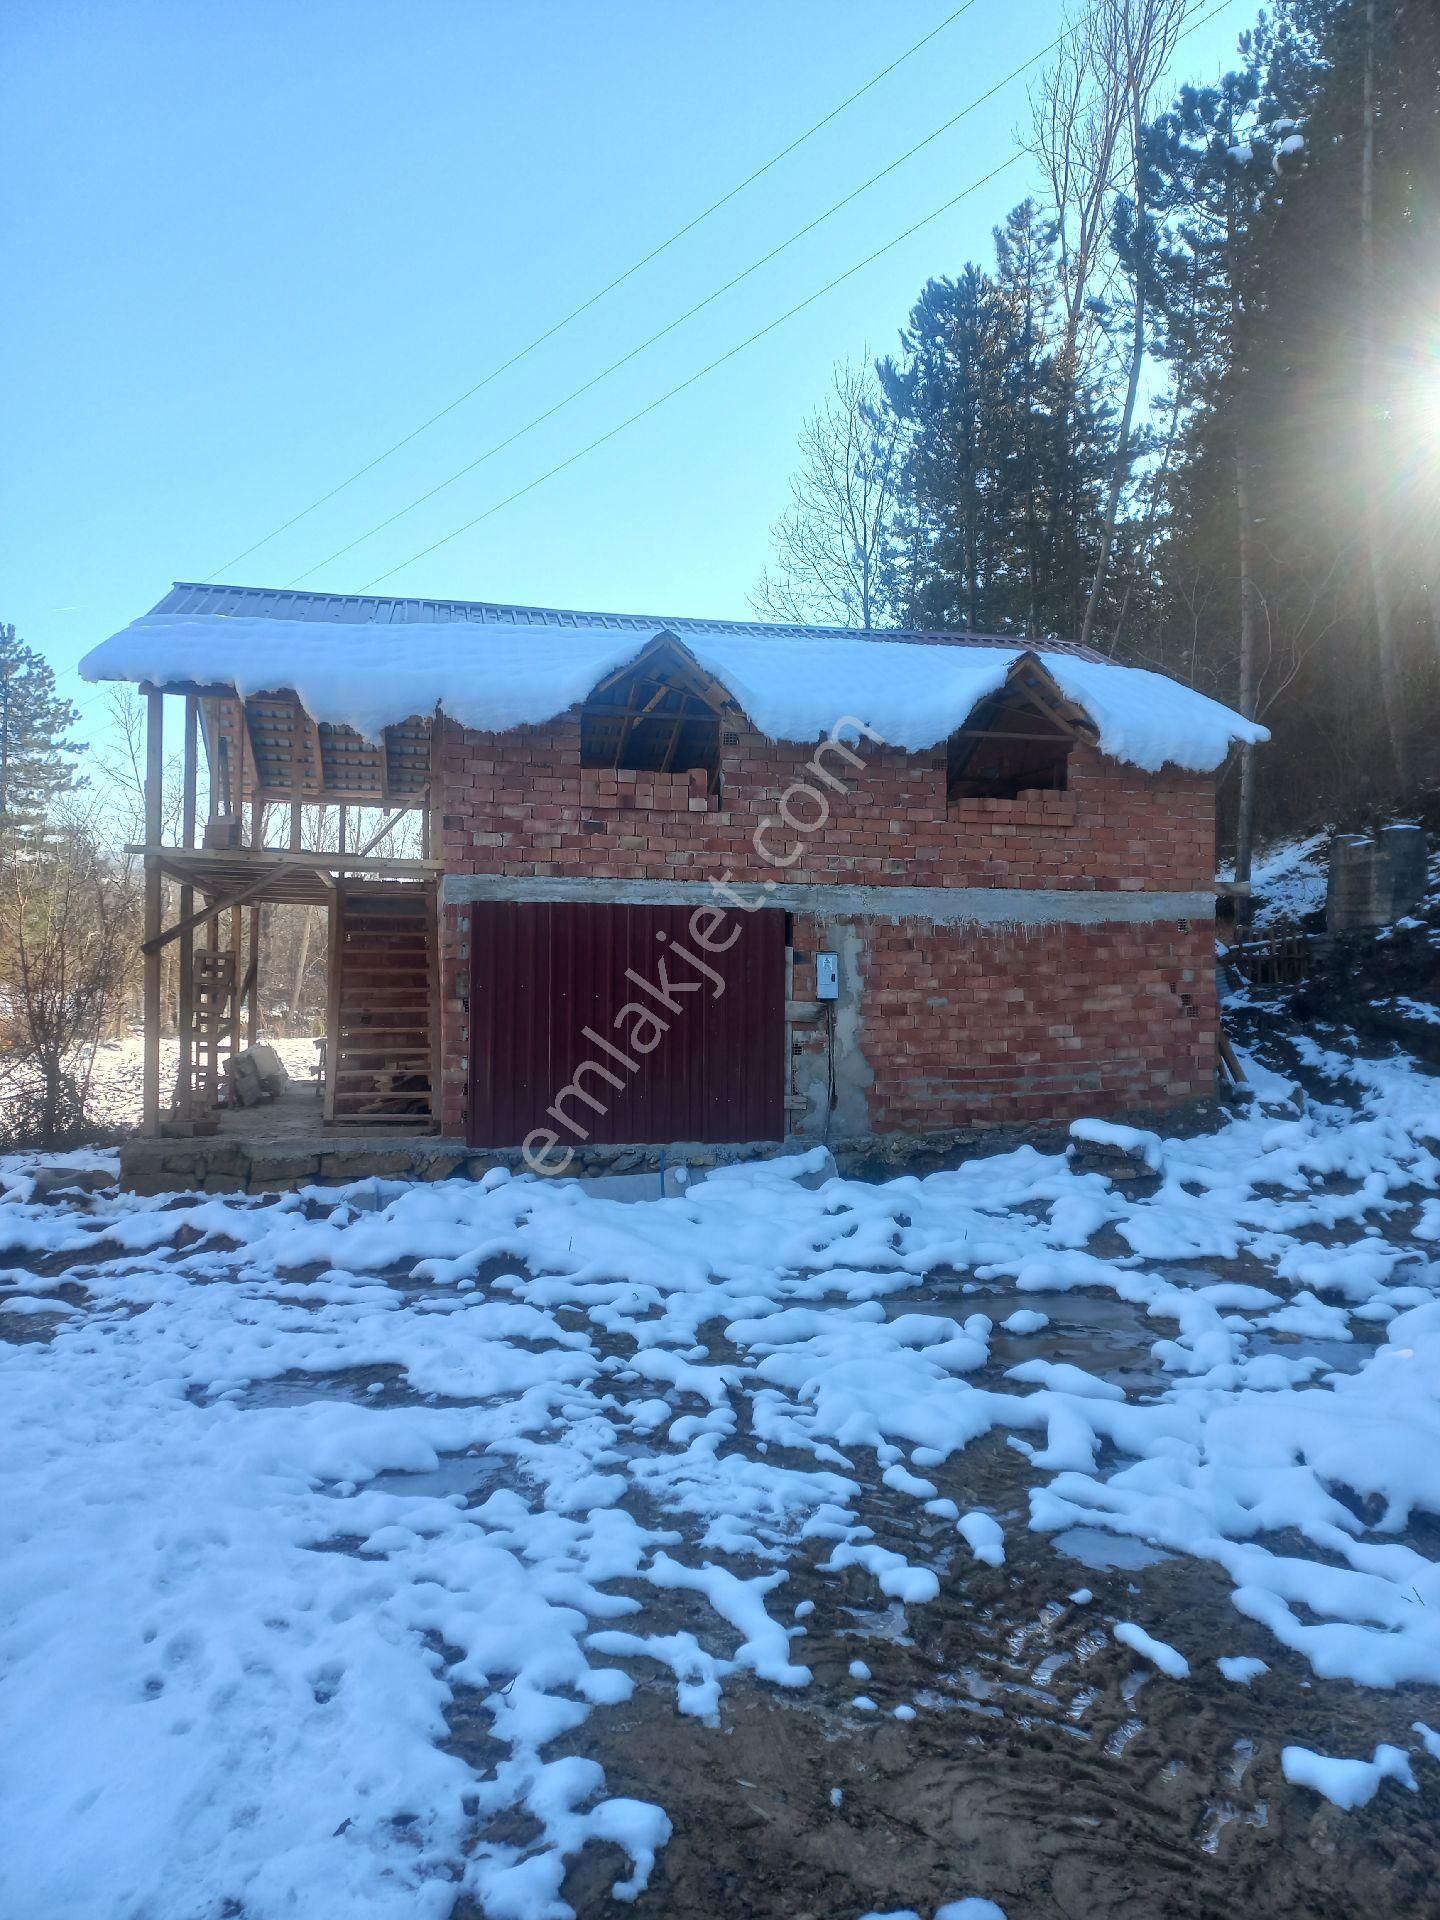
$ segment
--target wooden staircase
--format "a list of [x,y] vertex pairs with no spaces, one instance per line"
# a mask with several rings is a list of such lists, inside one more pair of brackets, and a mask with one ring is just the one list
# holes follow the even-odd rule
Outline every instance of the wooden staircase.
[[436,971],[436,896],[432,884],[338,882],[331,914],[328,1039],[325,1102],[325,1122],[348,1129],[378,1128],[393,1132],[434,1132],[437,1124],[438,1055]]
[[[180,1108],[184,1112],[195,1110],[203,1113],[219,1107],[225,1059],[235,1054],[238,1023],[236,1003],[236,955],[231,950],[215,951],[203,949],[193,953],[191,990],[192,1084],[191,1106]],[[177,1107],[183,1097],[177,1082]]]

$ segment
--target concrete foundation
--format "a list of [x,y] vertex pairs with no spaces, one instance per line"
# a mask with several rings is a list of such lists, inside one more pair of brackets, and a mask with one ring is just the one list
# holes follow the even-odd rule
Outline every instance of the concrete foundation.
[[[525,1171],[520,1150],[471,1151],[461,1142],[426,1136],[339,1140],[319,1135],[269,1144],[259,1138],[190,1140],[132,1139],[121,1147],[120,1187],[145,1195],[193,1192],[266,1194],[376,1179],[427,1182],[453,1178],[478,1180],[494,1168]],[[896,1134],[832,1137],[828,1143],[836,1171],[843,1177],[880,1181],[952,1167],[965,1159],[1011,1151],[1025,1144],[1053,1153],[1065,1153],[1070,1138],[1064,1125],[1025,1126],[994,1124]],[[726,1145],[679,1143],[667,1146],[578,1146],[567,1177],[588,1181],[685,1168],[696,1175],[717,1167],[795,1156],[816,1143],[793,1140]],[[1113,1116],[1127,1124],[1183,1137],[1218,1125],[1225,1109],[1211,1098],[1161,1110],[1134,1109]],[[670,1176],[666,1178],[666,1194],[680,1191]]]
[[1338,836],[1331,848],[1327,885],[1326,920],[1328,930],[1335,933],[1390,924],[1410,911],[1424,895],[1427,882],[1427,845],[1424,830],[1416,825],[1395,825],[1383,828],[1374,836]]

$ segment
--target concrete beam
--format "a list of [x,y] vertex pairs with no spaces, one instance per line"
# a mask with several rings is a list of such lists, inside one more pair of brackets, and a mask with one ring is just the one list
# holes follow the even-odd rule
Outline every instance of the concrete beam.
[[442,905],[449,907],[484,901],[695,907],[707,905],[767,907],[825,919],[871,918],[1000,928],[1056,925],[1149,924],[1214,918],[1214,898],[1212,892],[1090,891],[1045,889],[830,885],[775,882],[730,884],[721,889],[706,881],[628,880],[446,874],[442,884]]

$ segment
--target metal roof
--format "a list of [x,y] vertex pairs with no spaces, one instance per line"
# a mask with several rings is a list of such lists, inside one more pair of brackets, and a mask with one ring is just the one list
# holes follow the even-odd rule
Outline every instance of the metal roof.
[[461,623],[513,627],[608,629],[652,635],[663,629],[683,639],[686,634],[727,635],[784,640],[875,639],[914,644],[1014,648],[1104,662],[1106,656],[1080,642],[933,630],[880,629],[870,634],[855,628],[550,609],[485,602],[322,593],[217,584],[177,582],[151,611],[152,616],[200,616],[290,619],[309,623],[419,625]]

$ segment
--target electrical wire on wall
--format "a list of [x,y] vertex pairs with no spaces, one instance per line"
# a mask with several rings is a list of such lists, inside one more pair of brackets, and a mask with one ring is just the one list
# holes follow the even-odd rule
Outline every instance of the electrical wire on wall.
[[825,1016],[827,1059],[827,1099],[823,1135],[824,1142],[828,1145],[832,1118],[837,1105],[835,1006],[833,1000],[824,1003]]

